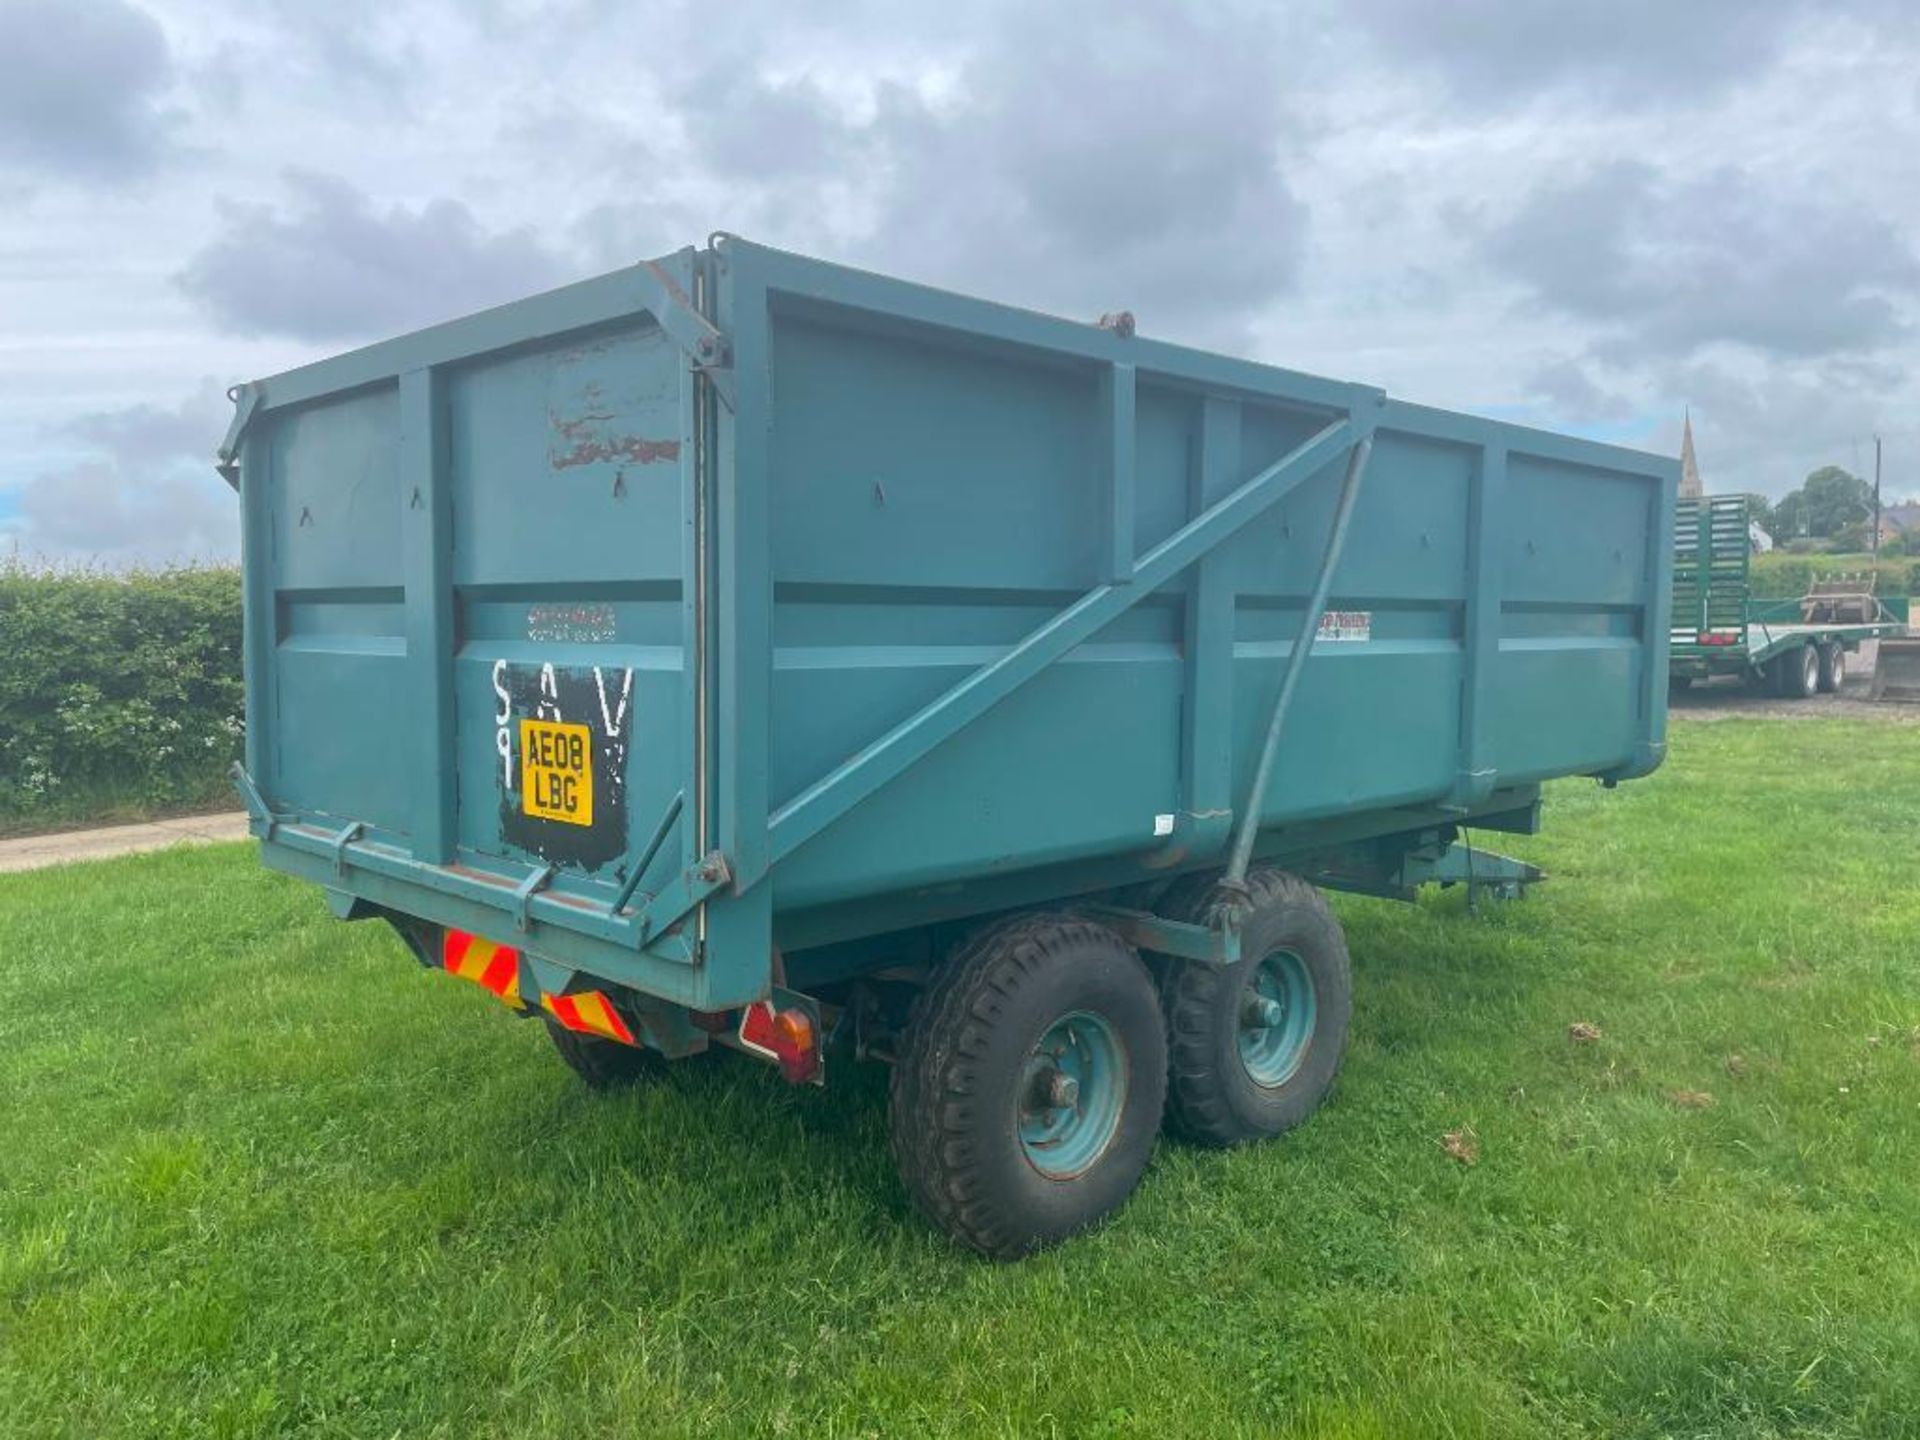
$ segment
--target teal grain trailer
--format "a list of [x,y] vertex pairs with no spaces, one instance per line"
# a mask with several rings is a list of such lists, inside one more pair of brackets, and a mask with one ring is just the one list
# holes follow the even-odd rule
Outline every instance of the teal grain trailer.
[[1307,1116],[1333,1081],[1349,1020],[1347,951],[1316,885],[1405,898],[1428,879],[1514,888],[1530,871],[1456,843],[1463,829],[1532,832],[1544,779],[1644,776],[1663,756],[1675,467],[1671,460],[1398,402],[1370,389],[1137,338],[1127,316],[1083,326],[716,237],[679,254],[240,387],[221,463],[244,509],[248,728],[241,787],[266,864],[323,885],[339,916],[386,918],[423,964],[474,979],[549,1028],[562,1056],[596,1085],[727,1043],[813,1082],[840,1056],[891,1063],[893,1151],[914,1202],[953,1237],[991,1255],[1017,1255],[1104,1216],[1136,1186],[1161,1125],[1216,1145],[1274,1135]]

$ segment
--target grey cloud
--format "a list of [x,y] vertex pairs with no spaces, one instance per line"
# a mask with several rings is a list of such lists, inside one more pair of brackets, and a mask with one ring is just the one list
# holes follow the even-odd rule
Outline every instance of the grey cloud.
[[341,179],[293,171],[285,177],[295,199],[286,211],[267,206],[229,206],[225,233],[192,257],[177,281],[226,330],[243,335],[281,335],[311,341],[342,341],[407,330],[515,298],[566,279],[570,267],[525,228],[490,234],[460,202],[436,198],[413,210],[397,204],[381,212],[365,195]]
[[1803,21],[1852,15],[1912,30],[1912,17],[1903,0],[1615,0],[1529,0],[1518,5],[1509,0],[1349,0],[1342,13],[1361,24],[1381,53],[1401,64],[1441,76],[1457,102],[1476,109],[1504,107],[1554,91],[1583,91],[1596,100],[1645,106],[1682,106],[1717,97],[1729,87],[1769,67],[1782,53]]
[[145,404],[83,415],[60,427],[63,434],[100,450],[118,465],[130,468],[163,464],[192,457],[208,464],[233,411],[222,386],[210,378],[203,380],[199,389],[176,406],[168,407]]
[[128,470],[109,461],[96,460],[37,476],[17,491],[18,513],[0,523],[6,547],[26,558],[84,562],[118,566],[232,561],[238,555],[238,525],[231,494],[204,464],[200,477],[179,470],[153,474]]
[[1280,102],[1290,57],[1278,20],[1256,6],[1221,5],[1183,14],[1169,7],[1111,7],[1079,1],[1042,7],[997,6],[967,40],[942,53],[953,82],[933,99],[899,78],[877,80],[856,106],[806,75],[775,77],[746,57],[678,94],[684,129],[700,160],[733,183],[725,225],[773,242],[845,255],[859,263],[1089,318],[1107,309],[1134,308],[1146,332],[1225,344],[1244,343],[1250,313],[1286,290],[1299,275],[1308,211],[1283,174],[1294,135]]
[[1689,355],[1718,342],[1781,356],[1806,357],[1872,350],[1900,339],[1908,331],[1900,302],[1920,291],[1920,266],[1904,234],[1882,219],[1793,189],[1769,189],[1745,170],[1723,169],[1696,180],[1672,180],[1638,162],[1619,162],[1535,192],[1484,237],[1483,254],[1494,266],[1529,289],[1543,306],[1586,322],[1600,338],[1596,351],[1612,360]]
[[1564,356],[1540,366],[1523,387],[1540,405],[1539,421],[1553,427],[1596,427],[1609,437],[1672,455],[1678,453],[1683,415],[1690,412],[1707,492],[1751,491],[1777,496],[1798,485],[1809,471],[1829,462],[1857,470],[1871,459],[1871,435],[1877,431],[1887,437],[1890,457],[1920,451],[1920,427],[1897,418],[1908,412],[1908,375],[1898,367],[1845,359],[1798,361],[1731,356],[1695,361],[1655,362],[1623,368]]
[[161,106],[174,74],[166,34],[149,14],[121,0],[5,0],[0,5],[0,162],[42,175],[94,182],[123,180],[150,172],[165,152],[174,120]]
[[0,521],[0,544],[31,558],[113,565],[232,561],[238,554],[238,525],[233,493],[214,475],[210,455],[224,430],[229,407],[218,384],[208,379],[176,406],[139,405],[85,415],[56,428],[58,433],[94,453],[35,475],[12,493],[14,513]]
[[1596,380],[1586,365],[1571,357],[1562,356],[1545,363],[1535,370],[1526,383],[1526,392],[1543,403],[1554,423],[1588,424],[1628,420],[1637,413],[1637,407],[1625,396]]
[[401,105],[422,66],[421,48],[406,38],[392,34],[394,20],[406,12],[388,0],[330,0],[318,5],[311,0],[275,0],[264,8],[283,30],[282,43],[290,43],[301,63],[326,80],[362,95]]
[[[726,60],[693,67],[663,94],[678,123],[646,136],[657,163],[626,179],[564,232],[583,260],[612,264],[698,237],[717,225],[779,244],[1089,318],[1107,309],[1134,308],[1146,333],[1238,348],[1247,344],[1252,317],[1298,279],[1309,213],[1283,172],[1304,144],[1279,101],[1292,54],[1277,20],[1257,6],[1223,5],[1186,14],[1156,6],[1131,12],[1074,0],[1039,11],[1001,4],[970,31],[876,11],[871,46],[887,63],[811,73],[777,14],[748,29],[752,46],[707,46]],[[192,258],[180,281],[228,330],[328,341],[402,328],[550,283],[566,264],[527,233],[488,237],[452,202],[381,214],[341,182],[302,175],[292,207],[234,209],[227,235]],[[552,117],[529,117],[506,128],[516,149],[547,137]],[[622,116],[583,114],[574,136],[632,129]],[[906,77],[933,68],[948,78],[931,96]]]
[[656,200],[641,206],[604,202],[593,207],[568,227],[568,237],[586,259],[591,270],[602,271],[617,268],[659,255],[704,238],[712,217],[675,202]]
[[1676,411],[1682,401],[1690,406],[1708,492],[1746,490],[1778,495],[1798,484],[1808,471],[1826,462],[1857,470],[1871,463],[1871,434],[1881,431],[1895,454],[1920,442],[1920,429],[1891,418],[1906,411],[1898,389],[1904,377],[1833,363],[1743,369],[1710,361],[1672,367],[1659,373],[1660,389],[1672,398]]
[[1267,14],[1225,5],[1183,15],[1170,9],[1066,5],[1010,13],[990,44],[967,65],[958,114],[895,112],[903,180],[882,232],[885,242],[939,259],[944,267],[1002,293],[1012,286],[1089,315],[1124,306],[1138,311],[1145,331],[1238,344],[1250,313],[1290,287],[1299,273],[1308,212],[1283,175],[1286,140],[1298,144],[1277,101],[1287,70],[1284,36]]
[[699,115],[691,135],[697,152],[717,174],[727,178],[753,180],[768,176],[817,178],[847,157],[858,135],[836,111],[832,99],[808,77],[769,82],[733,65],[706,70],[678,96],[687,113]]
[[[229,115],[244,112],[260,98],[256,88],[266,83],[288,95],[321,96],[330,111],[347,110],[365,117],[370,108],[384,120],[409,119],[412,93],[430,72],[430,56],[408,27],[420,19],[421,5],[390,0],[253,0],[219,26],[220,40],[188,64],[199,107]],[[440,38],[467,16],[463,8],[433,18],[431,33]]]

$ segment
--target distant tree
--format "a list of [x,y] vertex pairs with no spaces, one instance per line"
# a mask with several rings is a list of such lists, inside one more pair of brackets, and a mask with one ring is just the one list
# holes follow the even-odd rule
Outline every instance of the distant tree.
[[1848,527],[1869,522],[1872,512],[1872,488],[1868,482],[1837,466],[1825,466],[1811,473],[1802,486],[1811,534],[1834,536]]
[[1748,504],[1748,515],[1751,523],[1756,524],[1770,535],[1774,535],[1773,522],[1773,505],[1764,495],[1749,492],[1747,496]]
[[1765,526],[1777,543],[1784,546],[1802,537],[1805,533],[1806,506],[1804,494],[1796,488],[1771,507]]
[[1802,536],[1832,538],[1850,526],[1869,521],[1872,510],[1872,488],[1866,481],[1837,466],[1825,466],[1810,473],[1801,487],[1782,498],[1773,508],[1768,533],[1781,543]]

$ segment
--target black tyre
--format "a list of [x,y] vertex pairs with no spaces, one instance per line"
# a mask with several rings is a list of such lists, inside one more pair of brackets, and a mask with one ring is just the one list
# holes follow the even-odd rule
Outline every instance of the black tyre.
[[[1248,875],[1252,906],[1241,927],[1242,959],[1232,967],[1170,958],[1160,986],[1169,1039],[1168,1126],[1175,1134],[1200,1143],[1224,1147],[1275,1136],[1301,1123],[1319,1106],[1331,1087],[1343,1057],[1351,1014],[1351,976],[1344,935],[1321,895],[1309,883],[1285,872],[1263,868]],[[1208,885],[1175,892],[1169,916],[1214,925],[1227,898]]]
[[1779,656],[1775,661],[1776,691],[1783,698],[1804,699],[1813,697],[1818,691],[1821,666],[1819,653],[1813,645],[1805,645]]
[[1845,663],[1845,646],[1836,642],[1820,650],[1817,686],[1821,693],[1840,694],[1844,685]]
[[1688,692],[1693,687],[1694,677],[1687,675],[1671,675],[1670,680],[1670,692],[1675,694]]
[[657,1076],[664,1072],[665,1060],[654,1051],[568,1030],[551,1019],[545,1019],[546,1028],[559,1055],[589,1087],[598,1090],[613,1089]]
[[1014,1258],[1069,1236],[1109,1215],[1135,1190],[1155,1143],[1166,1085],[1165,1040],[1152,980],[1128,944],[1102,926],[1067,916],[1035,915],[1000,923],[960,946],[917,999],[902,1055],[893,1072],[890,1110],[891,1150],[914,1206],[954,1240],[992,1258]]

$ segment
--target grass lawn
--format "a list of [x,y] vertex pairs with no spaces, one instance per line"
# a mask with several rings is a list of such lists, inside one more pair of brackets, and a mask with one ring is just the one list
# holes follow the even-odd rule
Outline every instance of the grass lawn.
[[[884,1073],[801,1092],[737,1057],[690,1063],[657,1087],[601,1099],[582,1090],[533,1024],[516,1023],[475,987],[417,972],[383,926],[332,923],[313,889],[266,874],[237,846],[0,878],[0,945],[14,1000],[0,1013],[0,1434],[468,1436],[744,1434],[1897,1435],[1920,1430],[1920,733],[1864,721],[1678,723],[1667,769],[1610,794],[1585,781],[1553,787],[1544,836],[1511,844],[1554,874],[1529,902],[1474,919],[1451,894],[1413,908],[1341,898],[1357,972],[1354,1044],[1328,1108],[1283,1142],[1227,1155],[1163,1145],[1137,1197],[1107,1229],[1024,1264],[997,1267],[956,1253],[907,1213],[883,1151]],[[1442,1136],[1470,1129],[1476,1164],[1450,1157]]]

